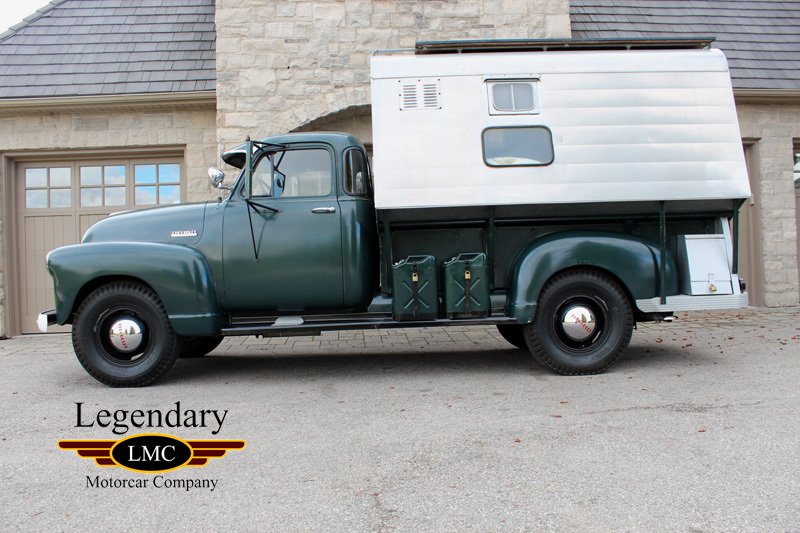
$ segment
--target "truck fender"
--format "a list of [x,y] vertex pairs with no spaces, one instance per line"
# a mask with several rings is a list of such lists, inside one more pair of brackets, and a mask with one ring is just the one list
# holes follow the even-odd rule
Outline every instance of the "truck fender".
[[[633,299],[652,298],[659,295],[660,250],[656,244],[644,239],[610,232],[594,231],[567,231],[547,235],[531,243],[519,256],[509,283],[510,290],[506,306],[506,314],[521,323],[529,323],[534,320],[538,297],[546,282],[557,273],[573,268],[594,268],[605,271],[617,279]],[[677,271],[674,259],[666,253],[666,295],[678,293]]]
[[151,287],[158,295],[177,335],[205,335],[216,334],[222,326],[223,315],[220,310],[210,269],[204,257],[198,250],[184,245],[140,242],[100,242],[61,247],[48,254],[47,265],[54,281],[56,302],[57,322],[62,325],[68,322],[84,298],[105,279],[137,279]]

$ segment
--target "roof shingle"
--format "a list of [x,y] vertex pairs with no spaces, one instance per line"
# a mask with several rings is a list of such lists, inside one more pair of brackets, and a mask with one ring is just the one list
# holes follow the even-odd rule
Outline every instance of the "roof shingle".
[[55,0],[0,36],[0,98],[19,98],[49,96],[107,95],[215,90],[216,75],[215,64],[215,0]]
[[800,1],[762,0],[700,0],[684,1],[620,0],[570,0],[572,37],[579,38],[678,37],[699,35],[717,37],[713,46],[724,51],[728,58],[734,89],[800,89]]

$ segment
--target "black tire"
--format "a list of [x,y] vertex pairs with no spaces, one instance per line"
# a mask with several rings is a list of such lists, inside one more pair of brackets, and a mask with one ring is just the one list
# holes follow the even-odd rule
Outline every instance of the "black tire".
[[223,339],[223,336],[200,336],[196,337],[181,337],[181,348],[179,357],[184,358],[197,358],[205,356],[219,346]]
[[596,374],[605,370],[615,362],[630,342],[634,321],[628,297],[619,284],[605,274],[591,270],[578,270],[556,275],[546,283],[541,292],[535,322],[523,327],[530,352],[545,366],[562,375],[579,375]]
[[500,324],[496,326],[500,334],[507,342],[520,349],[528,351],[528,347],[525,339],[525,335],[523,329],[524,326],[519,324]]
[[[114,387],[136,387],[151,384],[164,375],[174,364],[180,352],[180,339],[174,332],[159,297],[150,289],[138,283],[121,281],[107,284],[95,290],[81,304],[75,316],[72,331],[73,346],[79,361],[89,374],[102,383]],[[122,331],[123,327],[130,328],[126,333]]]

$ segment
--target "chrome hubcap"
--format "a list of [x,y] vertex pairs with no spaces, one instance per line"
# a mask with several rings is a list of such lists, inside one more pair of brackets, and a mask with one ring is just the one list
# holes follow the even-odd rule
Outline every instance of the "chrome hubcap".
[[109,331],[109,339],[114,348],[123,353],[130,353],[135,351],[141,346],[143,339],[143,329],[141,324],[136,320],[129,318],[124,318],[114,322]]
[[589,308],[582,306],[573,306],[566,309],[562,317],[561,326],[563,331],[570,340],[577,341],[583,341],[589,338],[594,334],[597,327],[595,316]]

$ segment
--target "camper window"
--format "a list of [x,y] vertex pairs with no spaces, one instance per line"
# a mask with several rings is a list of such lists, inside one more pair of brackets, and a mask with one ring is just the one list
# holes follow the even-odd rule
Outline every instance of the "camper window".
[[549,129],[543,126],[525,126],[521,127],[496,127],[484,129],[482,138],[484,162],[490,166],[542,166],[552,164],[554,157],[552,135]]
[[535,84],[534,80],[526,81],[517,80],[513,81],[489,81],[488,85],[490,105],[490,114],[529,114],[537,112]]

